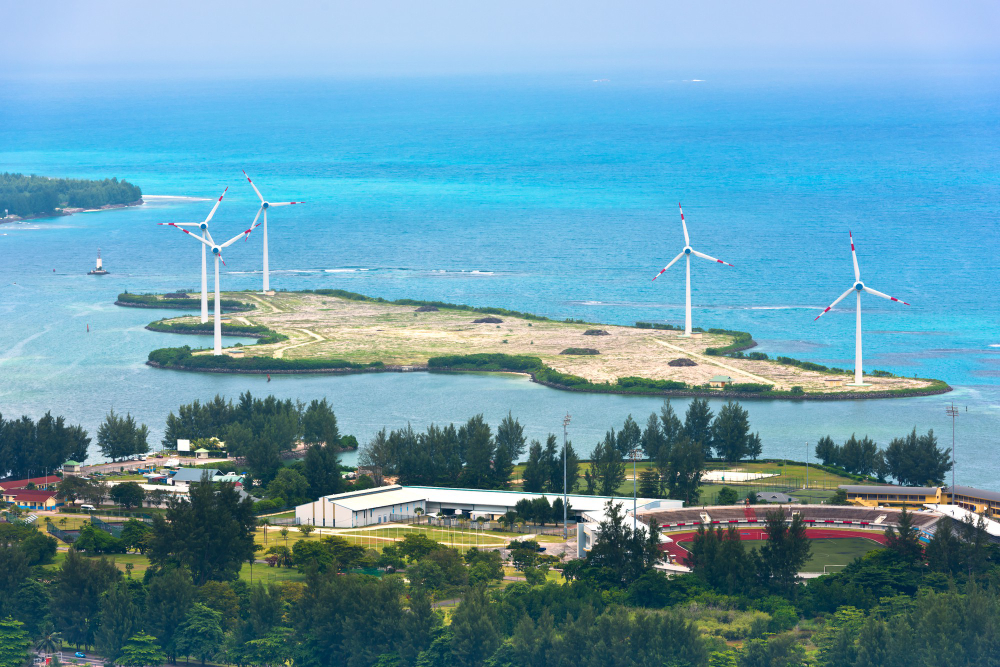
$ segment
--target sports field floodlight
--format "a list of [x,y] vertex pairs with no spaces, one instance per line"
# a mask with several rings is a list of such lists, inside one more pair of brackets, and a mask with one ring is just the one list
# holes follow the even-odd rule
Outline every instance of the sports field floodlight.
[[243,172],[251,186],[261,201],[261,204],[251,228],[255,227],[259,216],[263,213],[263,291],[268,293],[269,289],[268,239],[267,224],[267,212],[270,207],[276,207],[300,204],[305,203],[301,201],[277,202],[269,202],[265,200],[256,186],[243,169]]
[[[201,323],[207,323],[208,319],[207,292],[207,276],[206,253],[206,247],[202,245],[201,252]],[[228,186],[217,200],[211,211],[203,222],[182,223],[157,223],[160,225],[166,225],[178,227],[199,227],[202,231],[202,239],[208,239],[208,225],[215,213],[228,189]]]
[[652,279],[654,281],[682,257],[686,258],[686,294],[685,317],[685,327],[683,336],[691,338],[692,332],[691,283],[691,266],[690,259],[692,255],[717,263],[732,267],[733,265],[700,252],[696,251],[691,247],[689,236],[684,217],[683,211],[679,202],[680,213],[684,237],[685,245],[681,252],[665,267]]
[[868,386],[863,383],[862,358],[861,298],[861,293],[866,292],[875,296],[906,305],[910,304],[868,287],[862,282],[852,234],[849,231],[855,281],[853,285],[817,316],[814,321],[817,320],[829,311],[852,292],[856,292],[856,330],[855,381],[848,386]]

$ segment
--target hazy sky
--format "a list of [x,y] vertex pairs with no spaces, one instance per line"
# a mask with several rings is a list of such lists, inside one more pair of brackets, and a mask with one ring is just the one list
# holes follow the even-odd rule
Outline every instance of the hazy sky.
[[0,0],[0,76],[73,75],[204,76],[406,74],[584,71],[595,73],[625,69],[720,68],[828,65],[860,63],[997,62],[1000,51],[1000,1],[844,0],[835,2],[756,0],[687,2],[608,0],[478,2],[474,0],[359,0],[350,3],[281,0],[224,2],[210,0],[45,2]]

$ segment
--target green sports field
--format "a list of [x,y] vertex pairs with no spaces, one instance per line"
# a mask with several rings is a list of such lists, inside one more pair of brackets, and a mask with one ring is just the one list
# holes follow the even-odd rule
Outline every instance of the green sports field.
[[[873,550],[883,548],[877,543],[867,538],[852,538],[810,539],[811,555],[803,567],[802,572],[824,572],[824,565],[828,573],[838,571],[844,566],[848,565],[856,558],[861,557]],[[766,542],[759,540],[744,540],[743,544],[748,549],[760,548]]]

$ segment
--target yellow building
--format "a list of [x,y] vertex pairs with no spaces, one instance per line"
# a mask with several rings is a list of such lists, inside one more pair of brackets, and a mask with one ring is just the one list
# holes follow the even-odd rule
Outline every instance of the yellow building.
[[853,504],[868,507],[886,507],[914,509],[922,509],[924,505],[928,503],[939,504],[948,502],[948,494],[939,487],[909,487],[889,485],[841,485],[837,488],[844,490],[847,495],[847,500]]
[[1000,493],[976,489],[971,487],[956,485],[953,494],[951,488],[944,491],[950,503],[979,514],[983,514],[990,518],[1000,516]]

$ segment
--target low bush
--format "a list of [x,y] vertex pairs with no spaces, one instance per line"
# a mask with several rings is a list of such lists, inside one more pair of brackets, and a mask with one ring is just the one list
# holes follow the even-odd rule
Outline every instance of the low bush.
[[163,368],[182,370],[226,370],[250,372],[313,371],[336,370],[361,370],[385,367],[383,362],[358,363],[335,359],[277,359],[266,357],[250,357],[236,358],[226,355],[195,355],[189,346],[174,348],[160,348],[149,353],[148,361]]

